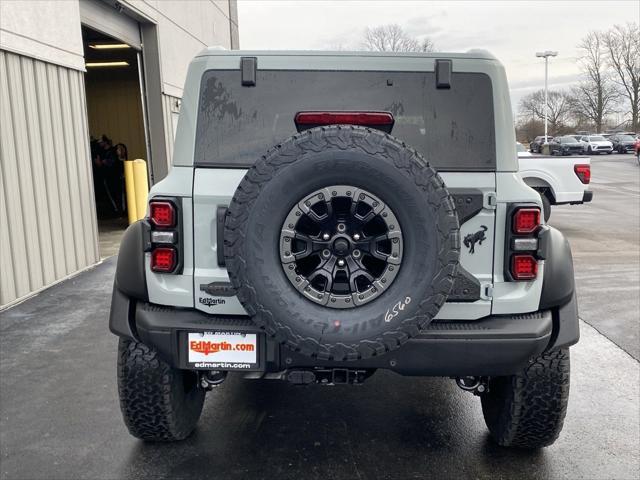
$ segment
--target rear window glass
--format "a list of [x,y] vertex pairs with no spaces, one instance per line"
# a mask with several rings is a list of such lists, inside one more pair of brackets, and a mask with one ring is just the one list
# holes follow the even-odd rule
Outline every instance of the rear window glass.
[[201,166],[249,167],[271,147],[296,133],[294,117],[298,111],[329,110],[374,110],[391,112],[396,120],[392,134],[421,152],[430,163],[440,170],[495,170],[495,137],[492,86],[489,76],[479,73],[452,73],[451,89],[436,89],[434,72],[312,71],[257,70],[256,86],[242,87],[240,70],[209,70],[203,75],[199,102],[194,164]]

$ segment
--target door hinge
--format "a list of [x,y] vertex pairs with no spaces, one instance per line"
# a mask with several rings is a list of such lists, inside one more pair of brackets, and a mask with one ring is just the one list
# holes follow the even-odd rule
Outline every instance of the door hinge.
[[493,284],[489,283],[482,283],[481,285],[480,294],[480,298],[484,300],[492,300],[493,294],[493,288],[494,288]]
[[486,209],[496,209],[497,205],[497,196],[496,192],[486,192],[483,199],[483,207]]

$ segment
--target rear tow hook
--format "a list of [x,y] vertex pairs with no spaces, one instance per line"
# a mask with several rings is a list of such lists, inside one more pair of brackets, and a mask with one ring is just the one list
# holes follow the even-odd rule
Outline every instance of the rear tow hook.
[[458,387],[465,391],[471,392],[475,395],[479,396],[488,392],[489,391],[488,384],[488,377],[464,376],[466,377],[456,377],[456,383]]

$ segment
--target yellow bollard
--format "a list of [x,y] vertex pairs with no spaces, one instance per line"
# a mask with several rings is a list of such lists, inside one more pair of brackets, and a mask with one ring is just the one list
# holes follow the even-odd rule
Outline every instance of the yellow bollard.
[[142,219],[146,214],[148,193],[149,189],[148,185],[147,168],[146,161],[139,159],[133,160],[133,167],[136,204],[136,212],[137,216],[136,220]]
[[133,172],[133,161],[124,161],[125,185],[126,196],[128,216],[129,225],[130,224],[136,221],[137,217],[135,200],[135,196]]
[[132,223],[143,218],[146,214],[148,191],[147,168],[146,162],[140,159],[129,161],[125,161],[125,180],[128,215],[129,223]]

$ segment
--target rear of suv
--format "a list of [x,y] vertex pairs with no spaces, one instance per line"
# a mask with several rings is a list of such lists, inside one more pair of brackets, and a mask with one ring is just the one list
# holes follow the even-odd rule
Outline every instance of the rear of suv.
[[229,372],[254,380],[275,379],[302,385],[360,384],[380,368],[411,376],[447,376],[480,398],[490,435],[501,445],[537,448],[553,443],[562,429],[569,392],[569,346],[579,341],[578,322],[570,247],[562,234],[542,221],[540,196],[520,179],[508,87],[503,67],[492,55],[477,50],[464,54],[416,54],[207,51],[193,59],[185,86],[171,172],[150,191],[148,217],[128,227],[119,250],[109,329],[119,337],[118,384],[124,421],[133,435],[146,440],[180,440],[191,434],[202,411],[205,392],[223,383]]

